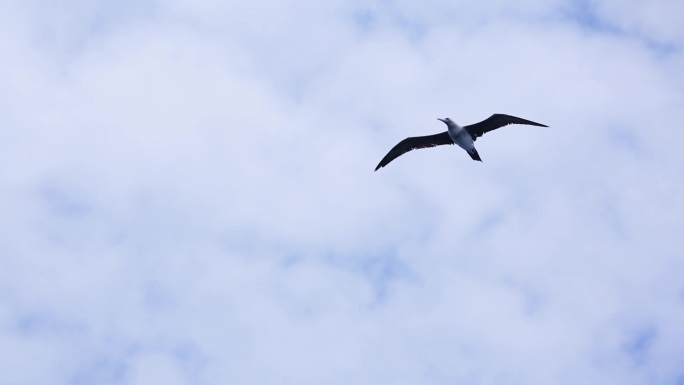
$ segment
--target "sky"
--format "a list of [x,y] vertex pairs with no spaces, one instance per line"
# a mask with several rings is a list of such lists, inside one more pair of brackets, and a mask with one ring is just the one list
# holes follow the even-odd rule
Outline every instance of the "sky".
[[[684,365],[684,140],[684,2],[674,0],[630,1],[555,0],[549,1],[265,0],[242,2],[210,0],[85,1],[1,0],[0,13],[0,385],[101,384],[560,384],[683,385]],[[510,126],[485,135],[476,142],[483,162],[473,162],[464,151],[450,145],[407,153],[376,173],[372,170],[391,147],[406,137],[443,132],[445,116],[465,126],[494,114],[506,113],[545,124],[550,127]]]

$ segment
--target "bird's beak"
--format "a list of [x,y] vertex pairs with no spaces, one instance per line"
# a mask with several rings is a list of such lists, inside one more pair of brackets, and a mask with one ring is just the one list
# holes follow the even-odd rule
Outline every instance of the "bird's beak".
[[444,122],[446,125],[446,120],[441,118],[438,118],[438,120]]

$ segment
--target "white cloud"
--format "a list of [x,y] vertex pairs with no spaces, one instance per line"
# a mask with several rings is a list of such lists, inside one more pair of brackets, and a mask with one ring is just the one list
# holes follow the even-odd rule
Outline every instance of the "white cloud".
[[[3,58],[0,82],[0,368],[4,383],[253,383],[257,384],[384,383],[602,383],[647,384],[681,382],[684,337],[678,324],[684,314],[680,231],[683,215],[679,121],[684,88],[678,24],[656,15],[677,5],[662,1],[639,13],[612,5],[588,6],[604,22],[630,33],[588,28],[565,14],[577,4],[560,1],[552,4],[487,2],[483,4],[383,2],[366,3],[274,2],[233,3],[184,1],[118,5],[72,2],[53,9],[38,1],[0,5],[0,54]],[[487,135],[476,143],[485,163],[476,164],[454,147],[411,152],[374,174],[375,164],[394,143],[409,135],[433,134],[445,128],[435,118],[449,116],[466,125],[496,112],[509,113],[551,125],[548,129],[514,126]],[[661,51],[646,43],[655,41],[675,48]]]
[[593,6],[600,17],[604,18],[625,31],[634,33],[659,43],[676,45],[681,50],[681,44],[684,37],[684,29],[676,16],[684,11],[684,5],[678,2],[660,0],[647,3],[641,3],[637,1],[632,1],[618,5],[610,2],[594,2]]

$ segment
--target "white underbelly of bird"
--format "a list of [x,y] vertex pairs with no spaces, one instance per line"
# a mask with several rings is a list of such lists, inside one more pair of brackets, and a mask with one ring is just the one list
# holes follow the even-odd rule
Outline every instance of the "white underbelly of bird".
[[469,151],[475,148],[474,146],[474,142],[472,138],[462,127],[456,125],[453,127],[448,127],[448,133],[453,142],[466,151]]
[[481,161],[481,159],[476,149],[475,149],[473,137],[462,127],[455,123],[451,124],[447,123],[447,119],[444,120],[448,127],[447,131],[449,136],[454,143],[466,151],[471,158],[476,161]]

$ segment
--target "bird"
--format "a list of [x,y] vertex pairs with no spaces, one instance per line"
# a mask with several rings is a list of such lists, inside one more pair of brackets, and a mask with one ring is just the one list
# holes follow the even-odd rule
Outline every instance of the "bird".
[[443,145],[451,145],[456,144],[467,152],[474,161],[482,161],[473,143],[480,137],[486,133],[511,124],[519,124],[543,127],[548,127],[548,126],[528,120],[509,115],[497,113],[482,121],[471,125],[463,126],[458,125],[451,118],[437,118],[447,125],[447,131],[437,134],[432,135],[406,138],[393,147],[383,158],[374,170],[375,171],[385,166],[398,157],[412,150],[416,149],[433,147]]

